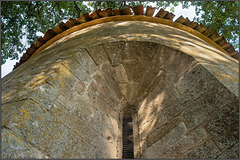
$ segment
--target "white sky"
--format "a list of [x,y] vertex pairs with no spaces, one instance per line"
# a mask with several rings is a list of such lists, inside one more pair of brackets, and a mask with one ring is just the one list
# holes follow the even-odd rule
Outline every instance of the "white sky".
[[[196,17],[195,11],[195,7],[193,6],[192,6],[187,9],[182,9],[182,5],[180,4],[179,6],[175,7],[175,12],[173,12],[175,15],[174,19],[173,20],[173,21],[178,18],[178,17],[182,15],[182,16],[186,18],[187,17],[192,21],[194,17]],[[12,71],[14,66],[17,63],[15,62],[19,62],[19,60],[12,60],[8,59],[4,65],[1,65],[1,78],[2,78]],[[37,32],[37,36],[43,36],[43,33],[39,32]],[[168,9],[164,9],[170,12],[170,7],[166,8]],[[22,55],[23,54],[19,54],[20,59]],[[159,11],[155,11],[155,15],[157,12]],[[27,41],[25,40],[23,39],[23,41]]]

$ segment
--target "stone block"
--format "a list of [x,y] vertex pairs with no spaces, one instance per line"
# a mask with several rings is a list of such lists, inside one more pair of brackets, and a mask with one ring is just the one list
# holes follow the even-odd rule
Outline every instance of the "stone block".
[[222,154],[217,158],[220,159],[239,159],[239,143],[236,144],[230,148],[228,149]]
[[177,116],[185,109],[185,105],[180,103],[182,102],[178,99],[169,99],[169,100],[167,104],[167,105],[164,106],[162,110],[163,113],[167,119],[171,119]]
[[93,105],[89,100],[88,97],[84,96],[77,96],[79,95],[75,96],[75,99],[73,99],[74,103],[72,103],[72,107],[70,106],[69,105],[70,110],[69,110],[71,113],[78,112],[78,116],[79,116],[87,123],[89,123],[89,125],[94,122],[94,116],[96,113],[96,111],[94,107],[94,103]]
[[114,118],[107,115],[103,112],[99,111],[96,111],[95,115],[94,113],[94,123],[92,124],[88,124],[95,130],[99,133],[102,134],[104,140],[109,141],[108,139],[116,139],[117,134],[118,135],[117,131],[118,127],[118,122],[117,124],[118,119],[114,119]]
[[125,69],[121,63],[120,65],[119,65],[115,67],[114,68],[115,73],[116,75],[116,79],[118,83],[124,83],[129,82],[127,74]]
[[136,97],[134,97],[134,92],[139,89],[139,83],[137,82],[127,82],[129,83],[119,84],[119,85],[123,95],[126,99],[128,103],[133,104],[135,101]]
[[177,126],[182,122],[182,119],[178,118],[177,119],[173,119],[169,122],[160,127],[158,126],[160,125],[156,125],[156,127],[153,127],[151,133],[149,133],[147,137],[148,137],[147,140],[147,146],[149,147],[155,143],[159,140],[161,139],[170,132]]
[[[108,105],[102,100],[98,96],[96,102],[92,103],[91,102],[91,98],[86,97],[83,97],[79,95],[75,95],[76,99],[71,99],[68,101],[75,101],[73,102],[67,102],[65,99],[62,103],[66,102],[65,106],[57,102],[56,102],[54,106],[55,106],[53,110],[51,110],[51,114],[55,116],[57,120],[59,120],[63,123],[68,126],[72,129],[77,130],[81,135],[86,133],[81,133],[85,130],[90,132],[90,130],[85,128],[81,129],[83,127],[87,125],[87,126],[91,126],[91,132],[97,132],[101,134],[106,130],[111,130],[113,133],[116,129],[114,128],[117,123],[118,118],[117,120],[118,115],[115,110]],[[58,100],[62,101],[61,100],[62,98]],[[81,126],[80,128],[78,127]]]
[[[71,73],[65,73],[67,74],[63,76],[66,77],[70,78],[74,76],[81,80],[83,82],[87,85],[90,82],[91,78],[89,74],[85,68],[77,61],[75,57],[72,57],[68,59],[67,58],[66,62],[60,62],[69,70],[67,71]],[[60,75],[62,76],[61,73]]]
[[103,44],[103,48],[104,48],[111,61],[111,64],[114,66],[116,66],[122,63],[122,56],[126,50],[126,42],[120,41],[118,42],[113,42],[105,43]]
[[88,70],[86,71],[90,74],[94,73],[97,69],[98,68],[96,64],[89,54],[86,49],[78,49],[76,52],[75,57],[78,62],[83,66],[85,70]]
[[97,152],[96,147],[87,142],[84,142],[82,138],[81,137],[77,137],[73,140],[75,140],[74,143],[72,151],[74,154],[73,153],[73,158],[78,159],[93,159],[97,158],[96,155],[98,154],[96,154]]
[[[163,72],[163,69],[162,71],[161,67],[167,60],[169,56],[170,55],[168,50],[165,46],[159,45],[152,60],[148,62],[152,62],[151,63],[146,65],[145,71],[141,78],[141,86],[142,86],[144,90],[149,87],[149,86],[155,78]],[[162,74],[161,76],[163,76]]]
[[71,108],[72,104],[72,102],[69,97],[68,97],[64,95],[65,96],[61,95],[56,99],[56,100],[53,105],[53,109],[54,107],[55,109],[57,104],[55,103],[58,103],[62,105],[64,107],[69,110]]
[[[161,106],[155,105],[154,106],[154,102],[159,102],[157,101],[152,102],[154,101],[149,100],[151,101],[146,101],[146,102],[141,104],[141,106],[138,111],[138,115],[139,123],[142,124],[146,122],[147,121],[152,121],[153,119],[158,113],[159,112],[162,110]],[[146,99],[148,100],[147,97]],[[143,105],[144,103],[144,107]]]
[[[72,130],[77,133],[80,138],[82,138],[82,142],[83,140],[84,142],[96,147],[98,145],[99,141],[99,139],[103,138],[101,134],[103,133],[100,133],[96,130],[94,129],[93,125],[90,126],[89,124],[84,121],[85,120],[77,117],[75,119],[77,120],[72,121],[71,128],[74,127]],[[95,125],[97,125],[96,123]]]
[[193,102],[190,101],[186,103],[186,107],[187,109],[183,112],[183,116],[185,120],[185,123],[188,129],[190,130],[197,126],[203,122],[207,120],[218,111],[228,103],[229,103],[233,100],[235,96],[229,92],[229,91],[224,88],[219,88],[221,87],[215,88],[213,87],[210,91],[206,92]]
[[[66,96],[71,97],[72,97],[72,93],[74,85],[80,80],[73,74],[72,74],[70,70],[63,65],[61,64],[56,64],[52,70],[49,74],[49,78],[46,80],[47,84],[49,84],[54,88],[60,93]],[[42,91],[44,91],[44,89],[41,90],[41,87],[40,90]]]
[[[173,84],[175,85],[176,83],[183,74],[189,70],[197,63],[195,59],[194,61],[194,58],[190,56],[185,53],[178,51],[177,51],[173,54],[173,52],[166,63],[164,63],[163,68],[167,73],[167,75],[166,79],[169,84]],[[173,59],[172,55],[173,56],[175,57]]]
[[167,97],[168,95],[167,93],[166,95],[167,84],[165,81],[161,81],[161,83],[156,84],[152,84],[148,89],[146,92],[148,93],[147,98],[148,98],[148,102],[152,102],[153,107],[154,106],[160,110],[161,108],[161,111],[170,100],[171,102],[171,98]]
[[169,120],[164,114],[161,110],[160,112],[158,112],[156,117],[153,119],[155,119],[155,123],[153,123],[151,132],[153,132],[157,129],[161,127],[167,123],[169,122]]
[[[119,103],[120,105],[120,99],[118,98],[123,96],[122,95],[121,93],[115,93],[115,90],[114,89],[110,87],[110,86],[101,72],[97,72],[93,77],[93,78],[97,84],[99,89],[100,97],[102,97],[104,99],[103,97],[107,97],[116,105],[114,106],[112,107],[116,107]],[[115,86],[115,88],[116,90],[117,86]],[[119,95],[121,94],[121,96]]]
[[127,61],[123,61],[123,65],[128,77],[129,81],[132,81],[139,82],[142,75],[141,73],[145,71],[140,70],[143,68],[140,65],[139,61],[133,60],[125,60]]
[[[171,118],[170,119],[178,114],[182,111],[184,107],[177,98],[177,94],[173,86],[167,86],[166,82],[164,81],[158,80],[157,82],[160,84],[154,84],[154,82],[148,90],[149,93],[147,97],[147,103],[149,103],[150,104],[144,104],[149,107],[145,107],[153,110],[151,112],[159,113],[157,112],[162,111],[163,111],[163,113],[167,119]],[[174,103],[171,102],[176,102],[176,104]]]
[[[79,158],[83,157],[84,155],[85,154],[81,151],[83,150],[82,147],[84,147],[85,143],[83,140],[84,139],[77,134],[79,133],[73,132],[72,133],[72,140],[73,138],[72,145],[72,152],[71,156],[72,155],[71,157],[76,159]],[[89,144],[90,143],[85,144],[88,146]]]
[[103,75],[108,83],[109,87],[113,90],[117,97],[120,99],[122,98],[122,94],[120,90],[119,85],[118,86],[116,75],[110,63],[104,63],[106,64],[102,64],[100,68],[101,71]]
[[179,63],[181,62],[179,61],[182,57],[183,54],[180,51],[176,50],[172,50],[174,49],[170,50],[167,51],[169,55],[167,59],[162,66],[162,69],[165,71],[170,73],[170,72],[175,70],[175,68],[177,68]]
[[226,105],[223,110],[221,110],[212,118],[211,119],[207,125],[207,129],[212,136],[214,140],[220,149],[224,151],[225,150],[234,145],[239,143],[239,112],[238,99],[237,99],[232,102]]
[[[30,143],[32,147],[36,148],[49,157],[62,157],[64,151],[68,149],[68,142],[70,138],[69,136],[70,132],[69,128],[64,125],[60,122],[56,120],[54,116],[51,115],[48,111],[44,110],[36,103],[31,100],[27,100],[20,106],[18,106],[19,114],[15,115],[11,119],[7,127],[11,129],[16,135],[23,138],[26,143]],[[52,152],[51,149],[54,147],[57,151]],[[61,150],[62,152],[57,152]]]
[[79,81],[77,82],[75,83],[77,84],[75,84],[73,89],[79,94],[82,95],[85,93],[86,87],[86,86],[83,82]]
[[[139,125],[133,125],[133,137],[134,147],[133,145],[134,157],[137,158],[135,159],[140,158],[141,152],[141,148],[140,144],[141,144],[139,133]],[[136,113],[137,110],[133,111],[135,112],[132,118],[133,118],[132,123],[135,124],[139,124],[138,121],[138,115]]]
[[[160,126],[166,122],[166,120],[170,120],[180,114],[181,112],[185,107],[185,106],[181,104],[181,103],[178,99],[173,96],[171,87],[169,88],[165,89],[170,91],[167,94],[164,89],[158,91],[160,92],[158,94],[156,91],[157,95],[151,95],[147,97],[144,100],[140,106],[138,113],[139,115],[139,122],[140,124],[144,123],[148,121],[150,122],[154,121],[155,125],[153,126]],[[151,94],[152,92],[148,93]],[[171,97],[172,95],[172,98],[168,98]]]
[[229,60],[223,60],[216,62],[212,63],[214,62],[203,63],[203,67],[204,65],[208,70],[211,73],[225,86],[233,93],[237,96],[239,96],[238,90],[239,86],[239,79],[238,74],[239,76],[239,70],[237,67],[233,67],[233,65],[235,65],[235,62],[238,65],[235,61],[233,62],[234,61],[229,62]]
[[23,100],[21,101],[14,101],[4,104],[1,105],[1,125],[4,126],[9,126],[9,122],[11,122],[12,118],[13,120],[14,115],[19,115],[21,113],[19,109],[19,106],[23,106],[26,101],[27,100]]
[[185,53],[181,52],[179,52],[180,58],[176,61],[179,61],[177,67],[173,70],[177,75],[177,77],[181,77],[184,73],[188,71],[196,65],[197,61],[191,56]]
[[24,72],[13,74],[14,80],[11,77],[9,80],[7,76],[6,78],[8,79],[3,79],[2,84],[2,97],[1,95],[2,104],[7,103],[11,101],[18,101],[23,99],[27,99],[29,95],[29,92],[36,89],[40,85],[46,82],[46,80],[49,76],[49,67],[48,69],[44,69],[41,67],[39,67],[37,71],[37,69],[30,70],[32,69],[27,68]]
[[155,55],[156,54],[158,54],[159,50],[159,44],[154,42],[140,42],[139,45],[139,47],[142,47],[138,49],[141,49],[139,50],[140,54],[139,53],[140,57],[139,58],[147,61],[151,61]]
[[212,141],[206,141],[204,144],[192,151],[183,157],[186,159],[215,159],[220,155],[220,151],[218,149]]
[[175,100],[177,97],[177,89],[175,89],[175,87],[171,84],[169,85],[164,89],[164,93],[166,97],[166,100],[171,101]]
[[161,70],[150,80],[149,78],[149,80],[146,92],[149,92],[149,94],[154,95],[154,93],[157,95],[159,91],[162,92],[163,92],[163,91],[167,86],[167,84],[165,80],[166,78],[166,73],[162,70]]
[[58,90],[52,86],[50,85],[52,84],[47,83],[47,79],[50,77],[50,73],[49,69],[45,69],[47,70],[42,70],[38,71],[41,73],[36,73],[36,75],[32,76],[32,78],[27,81],[26,77],[24,76],[21,78],[23,82],[24,81],[26,80],[26,82],[24,83],[20,82],[19,85],[20,88],[16,87],[17,88],[13,87],[13,90],[10,90],[6,88],[3,88],[5,96],[4,94],[2,97],[2,103],[7,103],[11,101],[18,101],[30,98],[34,99],[37,102],[43,106],[47,109],[50,109],[53,101],[54,101],[59,94]]
[[99,142],[97,150],[96,148],[97,152],[97,157],[100,158],[105,158],[103,159],[110,158],[116,158],[117,153],[116,146],[117,148],[116,143],[116,139],[112,139],[112,137],[109,137],[105,138],[99,139]]
[[148,121],[154,116],[151,116],[151,118],[149,117],[154,109],[153,110],[152,102],[148,101],[148,100],[146,97],[139,105],[138,112],[137,110],[139,125],[141,129],[141,125],[142,125]]
[[75,121],[81,121],[79,120],[85,121],[85,123],[90,125],[90,124],[94,122],[94,116],[96,113],[95,109],[94,108],[94,104],[93,104],[85,97],[81,96],[76,93],[75,92],[73,100],[72,98],[67,98],[60,96],[54,104],[51,111],[50,109],[50,112],[51,114],[56,117],[56,119],[60,121],[70,128],[75,129],[77,128],[77,124],[75,127]]
[[4,159],[17,159],[21,158],[25,159],[40,158],[38,159],[45,158],[50,158],[47,156],[39,150],[31,146],[31,144],[25,142],[22,137],[18,137],[15,133],[10,130],[6,128],[1,127],[1,146],[2,144],[1,153],[1,157]]
[[166,82],[169,84],[176,85],[176,83],[179,79],[179,74],[180,73],[176,72],[176,70],[173,70],[167,73]]
[[143,152],[143,158],[157,158],[159,157],[167,151],[174,146],[185,137],[185,133],[187,132],[187,129],[184,123],[182,121],[179,125],[174,128],[168,133],[155,143],[146,149],[147,150]]
[[200,96],[206,92],[210,92],[212,90],[216,90],[216,88],[222,88],[223,86],[213,75],[208,72],[206,72],[206,75],[202,77],[198,80],[199,81],[195,83],[192,88],[191,88],[183,95],[186,97],[191,97],[192,100],[194,100],[198,98]]
[[[69,113],[69,109],[58,101],[60,100],[58,98],[53,105],[53,106],[50,111],[49,111],[52,116],[58,121],[62,123],[71,128],[73,127],[71,123],[72,123],[73,117],[74,116]],[[71,102],[67,102],[65,103],[69,103]],[[74,118],[76,118],[75,115]]]
[[127,44],[127,52],[123,55],[123,59],[140,59],[148,61],[151,61],[154,56],[155,52],[157,51],[158,45],[157,43],[149,42],[133,41],[128,41]]
[[194,84],[198,83],[198,82],[201,78],[205,76],[206,72],[209,72],[200,64],[195,65],[192,69],[191,69],[184,74],[179,80],[177,84],[177,88],[178,88],[181,94],[183,94],[189,90]]
[[[148,134],[150,131],[154,131],[155,127],[159,128],[160,127],[167,122],[167,119],[163,112],[164,105],[162,105],[162,94],[160,94],[154,99],[150,99],[152,98],[146,97],[140,104],[140,106],[138,112],[139,127],[143,129],[145,128]],[[145,135],[145,131],[142,131],[141,136],[143,132]]]
[[106,84],[104,86],[105,81],[100,81],[103,80],[101,76],[98,76],[99,78],[96,77],[94,78],[98,80],[96,82],[92,81],[90,83],[88,87],[90,90],[98,96],[102,98],[106,103],[117,110],[117,106],[118,102],[115,103],[114,101],[117,101],[115,97],[114,96],[113,97],[114,93],[112,93],[112,89],[111,91]]
[[50,110],[54,102],[58,97],[60,94],[57,90],[47,83],[40,85],[39,88],[32,92],[29,96],[29,98],[30,98],[40,105],[44,107],[46,110]]
[[109,59],[102,45],[100,44],[98,45],[93,45],[86,47],[86,48],[88,52],[91,56],[96,64],[99,65],[109,61]]
[[160,157],[158,158],[163,159],[177,159],[182,158],[185,153],[190,149],[197,145],[207,138],[207,134],[205,130],[202,128],[197,128],[191,132],[186,134],[186,137],[173,147]]
[[[146,115],[146,117],[140,120],[139,123],[139,135],[141,139],[146,139],[147,137],[147,136],[151,135],[154,131],[160,128],[165,124],[168,122],[166,118],[162,113],[163,112],[160,112],[156,115]],[[142,150],[144,150],[143,148]],[[147,143],[146,144],[147,146]]]
[[164,63],[166,63],[170,57],[172,53],[173,53],[177,52],[173,49],[161,44],[158,44],[158,47],[152,61],[153,66],[151,67],[154,68],[152,67],[156,68],[156,70],[159,70],[159,67],[162,67]]
[[[3,87],[2,87],[1,91],[2,90],[1,102],[2,102],[1,104],[11,103],[11,101],[16,101],[16,100],[18,101],[23,99],[27,99],[28,95],[28,90],[24,89],[26,88],[21,89],[17,87],[14,87],[14,85],[10,91],[10,87],[9,89],[10,86],[6,87],[7,88]],[[20,84],[19,87],[22,87]]]
[[118,114],[118,112],[114,109],[116,108],[113,108],[110,106],[103,100],[99,97],[96,97],[96,101],[95,106],[97,108],[107,115],[108,116],[112,117],[112,118],[117,120]]
[[138,42],[134,41],[127,41],[125,47],[126,48],[124,53],[123,51],[122,54],[122,60],[130,59],[134,60],[138,60],[139,54],[138,55],[138,50],[135,48],[138,47]]

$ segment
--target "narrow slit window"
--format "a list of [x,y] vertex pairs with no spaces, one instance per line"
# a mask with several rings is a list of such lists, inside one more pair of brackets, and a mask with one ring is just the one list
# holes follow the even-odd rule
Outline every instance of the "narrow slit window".
[[132,159],[134,158],[133,145],[133,133],[132,118],[130,117],[125,117],[124,119],[123,117],[123,122],[122,139],[123,144],[122,147],[123,145],[122,152],[122,158],[125,159]]

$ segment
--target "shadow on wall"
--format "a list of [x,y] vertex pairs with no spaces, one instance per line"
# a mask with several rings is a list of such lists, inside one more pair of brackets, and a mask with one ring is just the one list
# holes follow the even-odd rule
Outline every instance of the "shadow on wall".
[[[80,62],[77,61],[77,53],[70,50],[65,51],[57,55],[53,53],[46,55],[50,58],[46,61],[44,53],[36,59],[28,62],[21,67],[25,69],[25,72],[18,73],[19,80],[15,83],[10,83],[14,86],[19,86],[17,94],[12,94],[11,90],[7,88],[3,88],[4,91],[2,112],[3,125],[16,135],[18,140],[29,145],[21,150],[17,150],[18,145],[11,146],[12,141],[9,140],[7,144],[3,144],[3,149],[2,156],[5,157],[19,158],[20,157],[24,158],[28,157],[33,158],[36,156],[35,149],[31,153],[25,151],[31,148],[35,148],[38,152],[40,157],[61,158],[101,158],[116,157],[116,141],[118,134],[118,106],[113,101],[111,106],[100,97],[98,91],[93,91],[89,88],[90,83],[95,83],[89,73],[91,68],[85,70]],[[94,62],[88,62],[88,64],[94,64]],[[97,84],[97,90],[101,90]],[[24,75],[29,72],[28,76]],[[86,51],[83,54],[78,56],[82,56]]]
[[[139,105],[139,110],[138,110],[140,134],[142,150],[142,158],[214,158],[223,157],[227,158],[226,152],[230,152],[226,148],[222,149],[218,149],[220,145],[219,138],[211,138],[212,134],[208,135],[209,131],[211,127],[216,128],[219,124],[208,127],[211,123],[212,120],[216,119],[217,115],[222,114],[227,107],[225,106],[231,106],[232,110],[237,110],[237,97],[233,94],[224,86],[209,72],[200,64],[196,64],[193,59],[190,69],[185,70],[183,75],[178,75],[179,72],[172,74],[175,71],[170,68],[177,59],[172,60],[177,56],[173,54],[174,58],[170,56],[167,61],[162,65],[164,69],[160,71],[153,81],[151,85],[147,90],[147,94],[143,101]],[[225,130],[224,133],[213,133],[218,137],[228,137],[226,141],[222,142],[226,144],[233,140],[232,144],[227,146],[231,147],[239,141],[229,137],[234,136],[238,137],[236,133],[238,133],[238,127],[234,127],[230,129],[222,126],[221,130]],[[230,132],[230,130],[236,131],[229,136],[226,132]],[[238,156],[238,151],[234,150],[235,157]],[[232,113],[235,118],[238,119],[237,115]],[[232,123],[237,123],[237,120],[233,120]],[[181,67],[181,62],[176,65]],[[213,149],[210,152],[207,148]],[[225,121],[223,118],[219,121]],[[232,106],[232,102],[236,104]],[[181,55],[183,53],[176,53]],[[191,60],[190,57],[187,61]],[[185,64],[187,64],[185,58]]]
[[[22,65],[3,79],[2,114],[3,124],[7,136],[16,136],[13,138],[3,137],[2,156],[14,158],[43,158],[47,157],[54,158],[121,158],[121,144],[119,144],[121,132],[121,119],[120,112],[125,105],[136,106],[138,118],[139,133],[141,150],[134,154],[142,158],[229,158],[231,152],[238,156],[238,150],[236,151],[238,125],[236,125],[238,118],[233,110],[237,110],[237,98],[228,87],[219,79],[215,78],[219,69],[221,74],[231,81],[231,76],[235,77],[235,67],[230,60],[215,59],[220,65],[213,65],[212,69],[206,65],[210,61],[206,60],[215,54],[199,58],[197,53],[205,51],[206,47],[201,43],[196,42],[194,47],[184,53],[178,50],[190,47],[189,43],[179,43],[187,39],[175,36],[177,31],[165,27],[166,32],[162,32],[164,25],[153,26],[146,23],[137,24],[129,22],[129,27],[124,26],[128,23],[121,23],[113,27],[112,22],[87,28],[76,32],[59,40],[33,58]],[[234,125],[230,127],[222,126],[229,117],[234,117],[231,121]],[[227,118],[221,115],[229,107],[231,111]],[[98,32],[103,27],[105,32]],[[143,27],[150,27],[150,30]],[[144,34],[139,32],[144,30]],[[110,32],[115,34],[110,36]],[[172,38],[168,36],[172,33]],[[228,65],[233,67],[224,67]],[[219,132],[218,128],[223,131]]]

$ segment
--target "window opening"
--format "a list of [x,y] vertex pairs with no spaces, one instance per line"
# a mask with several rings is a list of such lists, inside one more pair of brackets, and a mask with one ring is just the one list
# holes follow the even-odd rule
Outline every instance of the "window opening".
[[133,149],[133,133],[132,118],[130,117],[124,117],[123,119],[122,140],[123,147],[122,150],[122,158],[125,159],[132,159],[134,158]]

